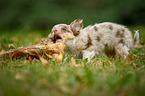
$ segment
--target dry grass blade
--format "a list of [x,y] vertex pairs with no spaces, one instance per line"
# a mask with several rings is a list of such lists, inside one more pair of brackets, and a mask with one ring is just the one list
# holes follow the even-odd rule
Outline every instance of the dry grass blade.
[[11,65],[14,67],[22,67],[24,65],[19,65],[21,64],[17,65]]
[[17,48],[13,45],[15,44],[8,44],[8,47],[11,48]]
[[3,49],[7,49],[5,45],[1,44],[0,43],[0,48]]
[[42,57],[38,54],[38,56],[42,63],[45,67],[49,67],[50,65],[47,60]]
[[71,58],[71,62],[70,60],[71,64],[72,65],[76,67],[84,67],[84,63],[81,64],[83,65],[77,64],[76,63],[76,62],[74,58]]
[[75,59],[73,58],[71,58],[71,63],[72,65],[76,65]]
[[145,47],[145,45],[137,45],[136,48],[141,48]]

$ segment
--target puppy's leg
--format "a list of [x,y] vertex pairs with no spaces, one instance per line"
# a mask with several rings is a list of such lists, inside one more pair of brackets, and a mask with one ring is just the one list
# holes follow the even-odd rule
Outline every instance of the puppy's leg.
[[89,59],[88,60],[89,63],[90,61],[95,55],[95,51],[93,46],[91,46],[87,49],[82,51],[83,55],[83,60],[85,59]]
[[89,63],[90,61],[95,55],[95,51],[91,51],[83,50],[83,60],[85,59],[89,59],[88,60]]
[[115,47],[116,53],[122,57],[127,58],[127,57],[129,53],[129,51],[128,53],[129,49],[126,45],[122,44],[117,44],[119,45],[115,45]]

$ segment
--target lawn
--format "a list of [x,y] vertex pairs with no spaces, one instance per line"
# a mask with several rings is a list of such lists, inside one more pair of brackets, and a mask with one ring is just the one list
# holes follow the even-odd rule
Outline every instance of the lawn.
[[[139,30],[140,38],[140,44],[134,49],[130,53],[128,59],[124,59],[117,57],[114,59],[109,58],[102,54],[98,57],[92,59],[91,62],[87,63],[87,60],[74,60],[78,66],[74,66],[72,59],[75,56],[69,56],[65,55],[64,58],[69,57],[66,59],[59,63],[55,63],[55,61],[50,60],[48,61],[50,65],[49,67],[44,66],[41,61],[33,60],[31,64],[26,58],[22,58],[18,60],[14,59],[14,60],[10,59],[4,62],[0,58],[0,96],[145,96],[145,39],[145,27],[138,27],[130,27],[131,31],[135,30]],[[46,38],[50,31],[28,31],[16,30],[14,31],[0,31],[0,51],[4,50],[8,50],[12,48],[24,47],[34,45],[40,42],[42,38]]]

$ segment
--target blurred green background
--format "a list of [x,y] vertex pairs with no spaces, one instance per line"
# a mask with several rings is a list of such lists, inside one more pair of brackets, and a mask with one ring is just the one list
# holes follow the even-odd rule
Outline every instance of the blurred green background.
[[51,29],[53,25],[60,23],[64,23],[69,24],[75,19],[80,18],[84,19],[84,25],[86,26],[92,24],[104,22],[113,22],[118,23],[129,26],[135,25],[139,26],[141,25],[145,25],[145,0],[0,0],[0,30],[8,30],[8,29],[12,30],[20,28],[23,29],[27,29],[34,30],[39,29],[44,30]]

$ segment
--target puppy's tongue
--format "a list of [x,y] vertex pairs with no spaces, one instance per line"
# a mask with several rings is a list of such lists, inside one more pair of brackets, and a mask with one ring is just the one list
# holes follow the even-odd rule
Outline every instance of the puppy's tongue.
[[57,42],[61,42],[62,40],[61,39],[57,39],[56,42],[57,44]]

